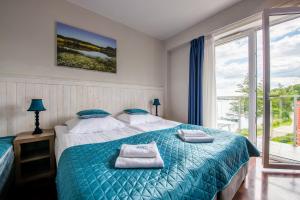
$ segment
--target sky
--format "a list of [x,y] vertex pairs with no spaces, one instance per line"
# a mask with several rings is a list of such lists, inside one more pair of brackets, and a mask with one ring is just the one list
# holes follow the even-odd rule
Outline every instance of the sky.
[[[276,88],[280,84],[284,86],[295,84],[300,84],[300,17],[271,27],[270,31],[271,43],[271,88]],[[216,70],[217,92],[217,96],[238,96],[236,85],[242,83],[245,77],[248,73],[248,38],[245,37],[216,47],[215,56],[216,54]],[[257,65],[258,81],[262,81],[263,59],[262,54],[262,31],[257,31]]]
[[87,31],[74,27],[61,23],[57,22],[56,24],[56,28],[57,34],[59,34],[67,37],[71,37],[91,43],[102,47],[106,47],[109,46],[113,48],[116,48],[116,40]]

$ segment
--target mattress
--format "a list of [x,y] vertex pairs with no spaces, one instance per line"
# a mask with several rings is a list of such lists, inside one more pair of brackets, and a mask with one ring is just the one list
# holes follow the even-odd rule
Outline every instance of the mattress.
[[[117,140],[113,139],[105,142],[106,138],[102,139],[101,143],[85,144],[67,147],[61,154],[58,164],[57,175],[57,190],[59,199],[204,199],[215,199],[217,194],[228,187],[234,178],[248,162],[250,156],[258,156],[259,154],[256,148],[243,136],[222,131],[195,126],[182,124],[173,128],[165,129],[157,131],[143,132],[136,131],[131,133],[132,135],[128,137],[126,133]],[[164,169],[128,169],[118,170],[113,167],[121,144],[125,143],[132,144],[147,143],[154,140],[157,142],[158,147],[165,164]],[[192,144],[182,142],[176,135],[178,128],[196,129],[200,129],[215,137],[215,142],[208,144]]]
[[0,195],[1,195],[6,191],[4,191],[6,186],[9,181],[9,179],[11,176],[13,167],[14,159],[14,155],[13,148],[12,144],[14,137],[4,137],[0,138]]

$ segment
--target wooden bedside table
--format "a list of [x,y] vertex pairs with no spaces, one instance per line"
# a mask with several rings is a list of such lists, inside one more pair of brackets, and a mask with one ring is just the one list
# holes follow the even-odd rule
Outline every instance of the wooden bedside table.
[[50,129],[43,130],[43,133],[41,134],[32,135],[32,131],[28,132],[23,132],[17,135],[14,141],[15,160],[16,168],[16,183],[19,184],[38,179],[46,177],[53,177],[55,174],[55,166],[54,143],[54,130]]

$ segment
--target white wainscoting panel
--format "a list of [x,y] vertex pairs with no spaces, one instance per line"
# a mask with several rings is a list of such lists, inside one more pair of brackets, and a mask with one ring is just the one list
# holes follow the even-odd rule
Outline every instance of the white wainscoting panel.
[[136,107],[146,109],[154,113],[155,110],[150,102],[155,98],[159,98],[162,104],[159,108],[159,115],[163,116],[164,94],[163,96],[164,89],[161,87],[151,87],[132,85],[97,82],[65,80],[44,78],[26,78],[0,75],[0,136],[15,135],[20,132],[34,129],[34,112],[27,112],[32,98],[42,98],[47,111],[40,112],[40,128],[52,128],[56,125],[62,124],[67,120],[75,116],[76,112],[84,109],[95,108],[101,108],[115,115],[124,110],[122,109]]

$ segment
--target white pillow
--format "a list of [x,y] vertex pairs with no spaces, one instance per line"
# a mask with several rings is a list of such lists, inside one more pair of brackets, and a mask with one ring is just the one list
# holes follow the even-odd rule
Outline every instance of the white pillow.
[[92,133],[106,131],[125,127],[126,125],[122,122],[110,116],[106,116],[108,117],[101,118],[97,118],[81,119],[76,118],[69,120],[66,122],[64,123],[68,126],[69,132],[70,133],[74,134],[87,133]]
[[132,115],[125,113],[123,113],[117,116],[118,117],[116,118],[122,121],[131,125],[141,124],[146,123],[156,122],[162,120],[162,118],[150,114],[140,115]]

